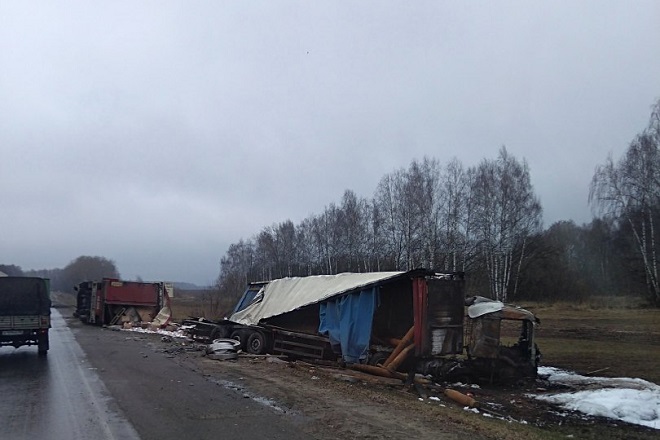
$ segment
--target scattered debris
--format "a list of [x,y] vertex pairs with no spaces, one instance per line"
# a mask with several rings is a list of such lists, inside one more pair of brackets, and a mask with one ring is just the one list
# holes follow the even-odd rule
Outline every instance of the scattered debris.
[[455,390],[451,389],[446,389],[444,393],[447,397],[459,404],[471,408],[476,408],[480,406],[478,402],[473,398],[467,395]]
[[219,360],[234,360],[238,358],[238,349],[240,345],[240,341],[232,339],[216,339],[207,347],[206,351],[207,355],[210,359]]
[[610,367],[604,367],[606,368],[602,368],[585,373],[586,376],[589,376],[594,374],[599,373],[606,371],[610,369]]

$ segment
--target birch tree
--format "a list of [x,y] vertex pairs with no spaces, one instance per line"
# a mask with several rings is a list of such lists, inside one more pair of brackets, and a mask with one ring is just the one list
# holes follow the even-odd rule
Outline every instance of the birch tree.
[[447,255],[444,261],[444,270],[457,271],[465,271],[468,251],[468,244],[471,237],[470,220],[470,179],[461,162],[454,158],[447,164],[441,177],[441,184],[440,193],[442,198],[438,217],[441,223],[441,233],[443,237],[443,246]]
[[400,226],[401,211],[399,194],[403,179],[402,170],[398,172],[387,174],[381,180],[376,191],[375,202],[381,223],[381,230],[383,234],[386,249],[385,250],[386,258],[392,261],[394,270],[401,270],[403,266],[404,232]]
[[475,217],[474,224],[478,234],[480,253],[487,268],[491,297],[506,302],[509,292],[516,293],[520,272],[525,254],[526,239],[532,234],[540,230],[542,209],[532,187],[527,161],[519,162],[502,147],[496,161],[484,160],[477,168],[473,186]]
[[350,190],[346,190],[342,199],[342,204],[338,212],[337,224],[338,240],[342,262],[341,270],[362,272],[365,268],[361,267],[366,246],[365,242],[366,238],[366,220],[364,217],[364,205],[366,201],[359,199],[355,193]]
[[660,99],[654,105],[649,126],[633,140],[622,158],[616,164],[610,155],[604,164],[597,167],[590,186],[589,202],[597,213],[610,216],[628,224],[643,266],[648,294],[651,299],[656,305],[660,305],[660,283],[658,273],[658,253],[656,239],[658,232],[658,220],[660,213]]
[[428,240],[435,240],[437,224],[434,216],[438,209],[437,192],[436,188],[438,176],[433,172],[438,168],[432,161],[426,160],[422,163],[413,160],[408,170],[402,169],[387,175],[381,180],[377,189],[375,200],[383,222],[383,230],[393,265],[395,270],[409,270],[431,263],[434,244]]
[[425,157],[421,163],[413,161],[408,172],[408,177],[410,188],[410,202],[415,208],[414,212],[419,221],[418,248],[414,260],[415,264],[430,268],[439,268],[443,259],[442,256],[445,252],[441,235],[441,210],[444,200],[442,196],[441,175],[441,166],[437,160]]

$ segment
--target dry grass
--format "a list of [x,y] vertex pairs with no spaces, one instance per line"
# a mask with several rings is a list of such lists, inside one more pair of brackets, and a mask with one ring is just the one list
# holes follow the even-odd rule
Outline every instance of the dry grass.
[[660,384],[660,371],[657,367],[660,363],[660,309],[643,307],[641,301],[617,298],[610,298],[581,304],[530,304],[524,305],[540,317],[541,323],[538,333],[538,344],[543,354],[543,364],[569,369],[582,373],[603,369],[598,375],[614,377],[619,376],[642,378]]
[[229,315],[233,308],[237,300],[234,298],[216,298],[211,299],[212,294],[204,291],[200,291],[192,293],[179,293],[171,300],[171,306],[174,320],[179,321],[191,317],[202,317],[213,320],[219,320]]

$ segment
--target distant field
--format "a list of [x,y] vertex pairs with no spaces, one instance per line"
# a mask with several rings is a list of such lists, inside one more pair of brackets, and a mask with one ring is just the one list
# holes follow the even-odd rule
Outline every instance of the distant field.
[[180,321],[189,317],[204,317],[208,319],[221,319],[229,314],[233,308],[237,299],[233,298],[212,299],[212,296],[209,291],[199,290],[197,291],[176,291],[171,303],[173,318],[176,321]]
[[534,303],[520,304],[541,318],[537,342],[543,355],[542,364],[568,369],[584,374],[591,373],[595,375],[609,377],[637,377],[660,384],[660,309],[645,307],[638,301],[609,300],[605,299],[593,299],[587,304],[580,305],[564,303],[549,305]]

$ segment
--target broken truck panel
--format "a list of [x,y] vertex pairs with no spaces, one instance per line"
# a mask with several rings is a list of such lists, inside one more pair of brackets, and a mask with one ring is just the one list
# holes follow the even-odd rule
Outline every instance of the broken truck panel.
[[146,305],[155,305],[159,303],[160,287],[158,284],[112,280],[107,280],[104,284],[105,304],[115,304],[141,306]]
[[202,317],[192,318],[183,320],[182,324],[186,329],[193,340],[206,343],[210,343],[217,339],[228,338],[231,333],[231,329],[235,324],[225,320],[219,322],[206,319]]
[[415,304],[415,333],[416,356],[426,357],[461,353],[463,349],[464,278],[455,274],[435,274],[424,278],[417,278],[413,280]]
[[487,317],[478,317],[472,322],[467,349],[470,356],[484,358],[497,358],[500,343],[500,326],[501,320]]
[[534,314],[524,309],[488,299],[479,297],[468,299],[467,354],[473,371],[485,376],[497,375],[504,380],[535,376],[537,367],[540,361],[540,352],[535,342],[535,330],[539,320]]
[[265,282],[256,282],[254,283],[250,283],[248,287],[242,296],[236,304],[232,312],[232,315],[238,312],[243,310],[254,302],[260,299],[256,297],[260,294],[263,294],[263,287],[269,283]]
[[500,302],[479,297],[468,301],[468,315],[470,323],[468,355],[476,357],[489,358],[496,358],[501,355],[502,341],[502,323],[512,322],[517,329],[518,340],[513,346],[520,348],[521,352],[528,353],[533,358],[535,354],[535,343],[534,339],[535,327],[539,320],[534,314],[524,309],[504,304]]

